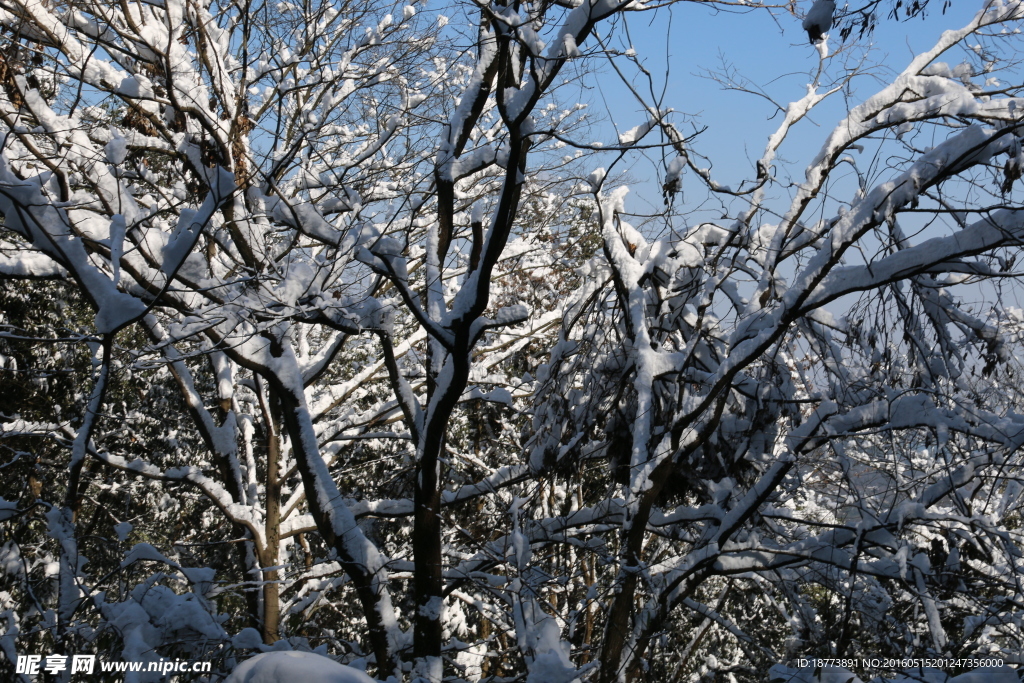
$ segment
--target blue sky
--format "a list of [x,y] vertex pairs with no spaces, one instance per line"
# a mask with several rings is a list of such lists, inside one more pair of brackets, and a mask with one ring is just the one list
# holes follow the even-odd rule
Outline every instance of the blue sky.
[[[665,91],[663,106],[676,110],[686,133],[698,126],[708,126],[690,148],[707,157],[716,181],[735,187],[741,180],[754,178],[753,161],[761,156],[769,136],[776,130],[782,116],[768,100],[748,93],[724,90],[721,84],[706,77],[708,71],[721,71],[725,61],[736,75],[761,88],[782,106],[803,96],[819,63],[817,50],[809,44],[799,18],[779,10],[774,17],[766,11],[718,12],[700,3],[682,3],[658,12],[652,22],[648,13],[629,15],[631,43],[651,75],[657,92]],[[804,169],[848,110],[882,88],[912,60],[913,56],[932,47],[944,30],[962,28],[984,6],[980,0],[955,0],[943,15],[942,0],[933,0],[926,17],[900,21],[882,18],[876,31],[830,61],[828,69],[836,79],[851,65],[862,64],[867,73],[854,79],[848,96],[839,92],[814,109],[809,117],[795,126],[783,146],[775,167],[800,182]],[[606,68],[596,87],[582,95],[593,110],[616,122],[620,133],[646,121],[646,115],[611,70]],[[616,170],[627,170],[631,189],[626,208],[638,214],[656,214],[663,208],[658,174],[661,155],[653,153]],[[672,226],[677,230],[722,217],[720,205],[705,202],[708,193],[690,173],[683,175],[683,199],[677,198]],[[940,222],[925,228],[926,217],[906,216],[900,222],[917,241],[949,228]],[[838,198],[850,198],[855,187],[851,176],[844,179],[840,178],[831,188]],[[655,220],[641,229],[650,236],[663,235],[668,225],[662,220]],[[941,58],[952,66],[968,57],[965,49],[957,47]],[[782,207],[787,190],[775,185],[769,193],[778,199],[767,206]],[[1021,299],[1013,282],[1003,300],[1010,305]],[[600,127],[598,136],[609,143],[616,139],[613,131]],[[830,50],[839,48],[838,30],[831,31]],[[638,72],[631,81],[636,88],[645,82]],[[993,294],[984,288],[974,290],[976,298]],[[870,151],[857,162],[869,166]],[[801,16],[811,2],[799,2]],[[632,221],[642,225],[642,215]]]
[[[752,176],[752,161],[760,156],[767,139],[781,120],[772,104],[759,96],[728,90],[706,76],[709,71],[720,71],[727,63],[736,75],[765,90],[775,101],[783,105],[802,96],[818,63],[818,52],[809,44],[799,18],[779,10],[774,17],[766,11],[716,11],[700,3],[682,3],[655,13],[629,14],[629,28],[632,44],[652,77],[657,92],[665,89],[664,105],[685,115],[675,120],[692,122],[694,126],[708,126],[694,143],[694,149],[709,158],[717,181],[731,185]],[[882,18],[875,33],[830,62],[829,71],[841,75],[845,63],[858,63],[862,57],[877,79],[867,74],[853,81],[853,97],[848,100],[838,93],[814,110],[809,118],[797,125],[783,149],[783,157],[802,169],[818,149],[831,129],[845,116],[847,110],[883,85],[878,79],[900,72],[915,54],[932,46],[943,30],[962,27],[983,4],[977,1],[958,0],[943,14],[941,0],[933,0],[926,17],[900,21]],[[587,95],[591,107],[619,123],[619,130],[627,130],[647,118],[608,68],[598,87]],[[661,198],[650,165],[639,162],[630,167],[634,197],[632,209],[643,212],[643,205],[660,204]],[[963,59],[963,53],[953,51],[945,59],[953,65]],[[833,51],[838,45],[838,31],[833,30],[830,44]],[[633,85],[644,85],[644,78],[637,74]],[[809,8],[810,2],[799,3],[801,14]]]

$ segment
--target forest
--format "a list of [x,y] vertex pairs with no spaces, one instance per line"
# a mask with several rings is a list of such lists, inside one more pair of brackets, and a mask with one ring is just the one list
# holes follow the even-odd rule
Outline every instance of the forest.
[[[874,43],[881,26],[945,18],[950,2],[713,0],[280,0],[0,0],[0,679],[14,681],[406,683],[1016,683],[1024,655],[1024,308],[1018,283],[1024,272],[1024,0],[986,0],[911,56],[902,45],[883,58]],[[759,85],[730,64],[732,25],[760,15],[803,57],[777,69],[793,77]],[[747,153],[725,150],[720,116],[700,117],[700,100],[731,96]],[[140,670],[71,670],[78,655],[104,662],[205,662],[202,674]],[[719,67],[684,50],[707,31],[723,48]],[[689,92],[671,74],[699,70],[714,87]]]

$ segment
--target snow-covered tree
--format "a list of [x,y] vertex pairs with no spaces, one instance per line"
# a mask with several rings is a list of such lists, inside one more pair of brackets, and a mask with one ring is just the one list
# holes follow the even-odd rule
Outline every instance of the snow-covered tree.
[[[1017,87],[997,79],[1000,43],[1021,15],[1017,5],[989,4],[966,28],[951,32],[835,125],[801,177],[789,181],[778,160],[794,125],[846,84],[814,80],[803,97],[780,109],[783,118],[746,182],[734,189],[717,182],[654,108],[648,128],[660,128],[678,153],[668,166],[665,186],[673,191],[685,171],[723,206],[723,219],[678,226],[672,236],[655,241],[628,223],[624,189],[594,176],[593,189],[604,241],[603,257],[591,262],[587,288],[566,311],[562,339],[542,371],[529,459],[534,472],[571,471],[585,480],[594,460],[608,461],[616,495],[609,497],[606,480],[598,479],[593,495],[566,499],[567,515],[537,522],[537,541],[568,534],[610,568],[575,609],[599,612],[605,621],[595,654],[599,681],[714,673],[747,676],[809,652],[820,656],[994,654],[1014,661],[1020,649],[1020,443],[1024,434],[1008,365],[1013,315],[992,284],[1010,280],[1022,235],[1017,194],[1021,116]],[[954,68],[939,60],[964,41],[977,57]],[[977,304],[986,291],[995,304]]]
[[[701,160],[715,154],[684,134],[665,103],[645,100],[630,73],[643,59],[619,44],[633,13],[665,10],[631,0],[520,3],[451,1],[447,6],[189,2],[56,4],[3,0],[0,54],[0,265],[6,301],[21,302],[4,317],[4,368],[21,371],[32,402],[5,400],[0,432],[19,478],[0,504],[12,534],[0,551],[11,588],[0,591],[5,663],[29,647],[116,658],[210,657],[226,670],[248,650],[315,649],[394,680],[695,680],[706,674],[756,681],[801,655],[1017,655],[1020,651],[1020,407],[1011,386],[1022,314],[1000,295],[1024,238],[1024,212],[1019,203],[1021,105],[1011,58],[1024,4],[993,2],[837,121],[801,175],[781,161],[795,127],[823,102],[852,93],[855,78],[819,39],[811,85],[788,106],[746,182],[727,188]],[[620,78],[644,114],[611,140],[569,93],[590,78]],[[654,153],[666,205],[653,222],[633,227],[618,166]],[[962,45],[972,58],[953,68],[941,60]],[[693,220],[709,205],[721,218]]]

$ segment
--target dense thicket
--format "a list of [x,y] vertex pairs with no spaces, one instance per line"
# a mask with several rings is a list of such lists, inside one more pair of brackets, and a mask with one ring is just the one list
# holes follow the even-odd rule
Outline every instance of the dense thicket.
[[[215,681],[255,650],[313,649],[392,680],[585,682],[803,679],[802,657],[968,657],[1019,662],[1022,643],[1021,469],[1024,417],[1015,387],[1024,314],[1012,295],[1024,233],[1021,75],[1014,61],[1024,4],[995,1],[885,82],[862,77],[854,44],[831,54],[827,37],[807,49],[816,63],[742,183],[726,186],[711,168],[715,155],[660,98],[628,26],[672,11],[671,4],[613,0],[513,3],[453,0],[445,6],[184,1],[51,3],[0,0],[0,355],[0,522],[0,671],[11,675],[19,653],[94,653],[111,660],[213,659]],[[575,99],[597,79],[636,100],[634,120],[616,120],[617,139]],[[638,217],[619,171],[650,159],[663,207]],[[826,126],[808,161],[792,139],[812,110]],[[823,102],[846,96],[852,104],[830,125]],[[801,16],[743,2],[799,29]],[[878,9],[839,8],[838,28]],[[898,670],[854,671],[866,679]]]

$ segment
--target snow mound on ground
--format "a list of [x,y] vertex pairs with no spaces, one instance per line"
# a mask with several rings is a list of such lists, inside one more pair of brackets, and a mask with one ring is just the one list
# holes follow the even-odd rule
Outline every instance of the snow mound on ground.
[[777,663],[769,671],[769,680],[773,683],[863,683],[862,679],[856,676],[847,669],[839,667],[823,667],[819,669],[814,669],[810,667],[796,668],[791,668]]
[[261,653],[240,664],[226,680],[225,683],[281,683],[289,681],[301,681],[301,683],[377,683],[364,672],[340,664],[326,657],[314,653],[289,651]]

